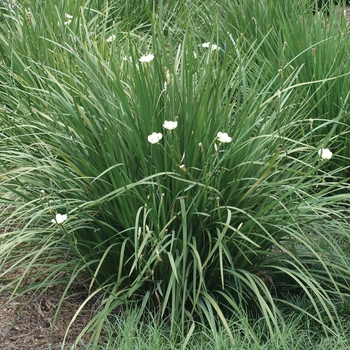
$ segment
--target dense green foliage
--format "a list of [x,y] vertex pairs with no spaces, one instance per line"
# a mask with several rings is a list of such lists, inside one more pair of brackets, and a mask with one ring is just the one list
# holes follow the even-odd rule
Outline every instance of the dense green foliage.
[[[106,317],[120,305],[138,304],[141,310],[151,310],[190,337],[197,322],[208,325],[214,334],[219,319],[233,342],[228,320],[248,315],[251,320],[263,317],[266,323],[266,336],[280,333],[280,319],[293,310],[328,332],[340,332],[347,313],[346,299],[349,295],[349,131],[350,119],[348,110],[350,58],[348,33],[344,19],[313,14],[308,1],[184,1],[81,1],[65,0],[56,3],[37,0],[1,10],[0,35],[0,105],[1,109],[0,188],[2,209],[0,258],[3,278],[20,268],[33,279],[30,289],[46,288],[55,283],[76,284],[86,280],[89,292],[86,301],[99,297],[101,307],[84,331],[92,330],[92,341],[97,342]],[[22,292],[23,278],[7,282],[14,296]],[[329,149],[334,153],[330,160],[320,154],[320,149]],[[149,138],[154,132],[162,134],[155,142]],[[168,121],[177,123],[173,130],[166,129]]]
[[138,312],[134,310],[127,317],[120,315],[111,317],[107,323],[104,335],[101,339],[101,344],[92,350],[110,350],[114,349],[123,350],[133,349],[146,350],[160,349],[165,350],[189,349],[198,350],[205,349],[209,350],[220,349],[243,350],[297,350],[309,348],[316,350],[326,350],[345,349],[349,348],[349,335],[347,331],[341,334],[331,334],[326,337],[320,335],[318,331],[309,326],[299,317],[286,318],[279,326],[280,334],[274,333],[267,340],[264,320],[260,319],[253,325],[244,317],[238,320],[228,321],[234,340],[233,344],[224,327],[219,327],[217,333],[214,337],[212,332],[202,324],[196,324],[196,328],[191,337],[187,337],[178,330],[174,332],[176,337],[169,332],[169,328],[165,322],[161,323],[155,318],[140,322]]

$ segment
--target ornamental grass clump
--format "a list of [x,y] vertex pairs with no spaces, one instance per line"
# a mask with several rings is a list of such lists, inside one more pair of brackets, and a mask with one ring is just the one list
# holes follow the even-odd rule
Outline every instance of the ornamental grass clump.
[[[325,332],[340,332],[342,304],[349,294],[349,260],[340,243],[349,239],[349,187],[338,162],[338,140],[347,141],[343,134],[334,133],[341,117],[320,119],[317,128],[310,123],[315,92],[306,86],[321,86],[329,81],[337,82],[337,76],[323,76],[319,82],[299,83],[304,66],[297,65],[283,75],[261,51],[263,44],[274,41],[277,30],[266,34],[260,43],[241,42],[229,22],[216,21],[212,13],[222,13],[212,4],[192,4],[189,18],[187,7],[176,7],[177,19],[171,16],[171,6],[161,2],[152,9],[152,22],[136,25],[133,18],[110,22],[119,6],[101,8],[94,1],[81,8],[70,0],[64,10],[47,2],[18,5],[15,11],[6,12],[6,20],[1,24],[0,67],[1,134],[0,177],[2,243],[0,247],[1,279],[19,269],[31,276],[33,283],[27,288],[35,290],[59,283],[66,284],[66,293],[73,284],[86,284],[86,303],[98,296],[99,308],[81,334],[90,332],[92,342],[97,343],[104,321],[117,307],[135,304],[146,313],[150,311],[191,337],[197,322],[207,324],[215,334],[218,321],[222,323],[234,343],[228,320],[246,314],[252,321],[263,316],[266,323],[266,336],[277,333],[285,312],[296,311],[320,325]],[[12,292],[12,298],[25,291],[22,277],[7,281],[5,287]],[[305,309],[290,301],[299,297],[307,299],[310,307]],[[203,36],[203,19],[212,22],[209,38]],[[61,25],[66,12],[72,16],[69,25]],[[222,11],[230,12],[228,1]],[[29,11],[32,17],[30,23],[25,16]],[[198,20],[198,26],[185,25]],[[349,127],[342,124],[345,134]]]

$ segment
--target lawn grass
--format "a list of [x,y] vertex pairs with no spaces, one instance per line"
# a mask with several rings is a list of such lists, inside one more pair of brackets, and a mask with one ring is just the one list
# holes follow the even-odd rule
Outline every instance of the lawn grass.
[[150,349],[200,349],[217,350],[221,349],[244,350],[297,350],[309,348],[320,350],[348,349],[350,343],[349,330],[341,334],[330,334],[326,336],[297,316],[290,317],[286,322],[280,325],[280,334],[276,333],[266,339],[266,331],[263,320],[258,320],[253,326],[247,318],[229,321],[229,325],[234,337],[233,344],[224,327],[220,327],[215,335],[202,324],[198,324],[190,337],[183,335],[179,329],[173,335],[170,331],[169,324],[161,322],[155,318],[140,322],[140,316],[135,310],[122,315],[111,316],[104,329],[104,334],[101,338],[102,344],[92,349],[97,350]]

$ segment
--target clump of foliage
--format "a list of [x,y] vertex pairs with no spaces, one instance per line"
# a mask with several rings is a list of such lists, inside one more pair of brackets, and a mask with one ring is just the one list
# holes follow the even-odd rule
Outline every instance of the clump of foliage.
[[[343,151],[349,149],[348,78],[350,64],[341,25],[326,28],[321,19],[310,18],[305,26],[295,26],[295,30],[304,31],[305,41],[295,43],[287,30],[302,15],[295,9],[292,18],[286,16],[288,4],[277,4],[273,1],[259,2],[252,17],[250,7],[229,1],[207,2],[140,2],[141,15],[137,16],[120,3],[91,1],[84,4],[67,0],[57,5],[42,0],[3,10],[0,41],[1,164],[0,187],[2,208],[0,253],[3,277],[20,268],[33,279],[30,289],[47,288],[54,283],[65,283],[67,287],[88,280],[86,302],[97,296],[101,299],[99,310],[82,332],[92,331],[91,341],[97,342],[104,322],[110,313],[121,305],[138,304],[141,310],[150,310],[191,336],[197,322],[208,324],[215,334],[218,319],[233,340],[227,318],[249,315],[251,319],[264,316],[267,334],[278,333],[283,311],[293,308],[322,326],[325,332],[341,330],[339,311],[349,292],[349,258],[340,242],[348,241],[349,211],[348,157]],[[23,290],[23,278],[8,281],[14,297]],[[306,297],[310,306],[307,310],[291,300]],[[337,50],[337,65],[328,55]],[[325,149],[333,151],[332,157],[322,155]]]

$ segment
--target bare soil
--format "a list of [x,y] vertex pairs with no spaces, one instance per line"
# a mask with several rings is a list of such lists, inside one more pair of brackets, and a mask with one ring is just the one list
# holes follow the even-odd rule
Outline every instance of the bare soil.
[[346,5],[346,7],[345,8],[341,8],[339,11],[339,16],[344,16],[348,25],[349,25],[350,21],[350,5]]
[[[66,333],[67,328],[73,316],[84,300],[84,297],[79,292],[72,290],[66,298],[60,308],[56,321],[55,318],[56,309],[63,292],[63,287],[56,286],[41,294],[28,293],[8,303],[10,294],[0,294],[0,350],[60,350],[61,346]],[[90,319],[94,311],[94,305],[88,305],[80,314],[71,327],[65,342],[65,349],[69,349],[76,338]]]

